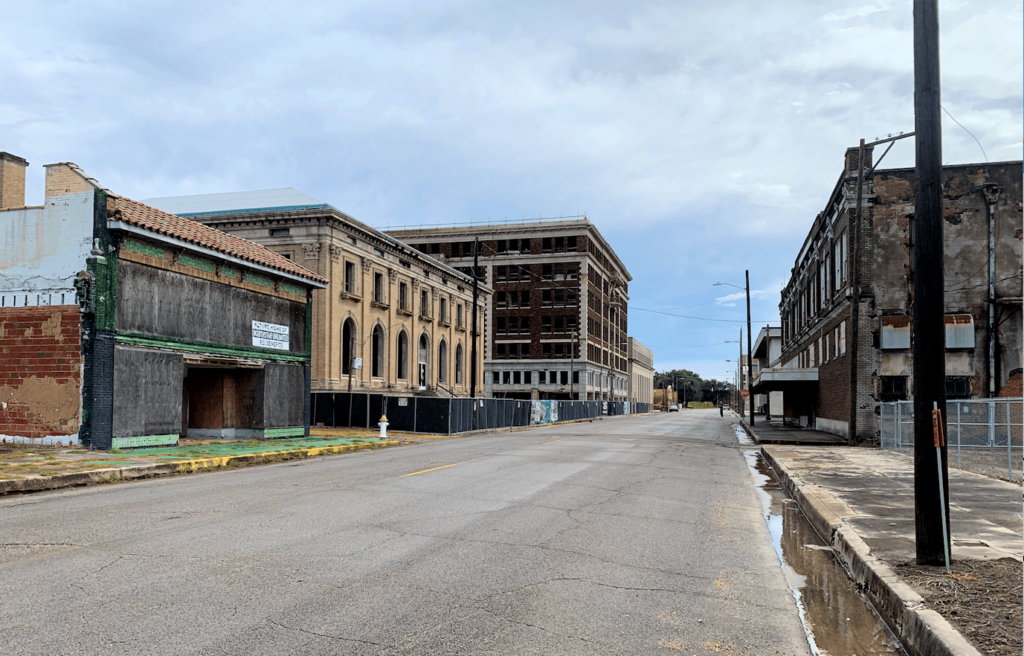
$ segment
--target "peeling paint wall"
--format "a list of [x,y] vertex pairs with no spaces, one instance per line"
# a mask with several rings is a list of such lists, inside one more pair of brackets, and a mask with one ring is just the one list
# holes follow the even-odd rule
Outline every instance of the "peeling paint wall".
[[46,196],[44,206],[0,211],[0,307],[17,307],[75,303],[73,282],[77,272],[85,268],[85,260],[92,246],[94,193],[95,187],[67,164],[47,166]]

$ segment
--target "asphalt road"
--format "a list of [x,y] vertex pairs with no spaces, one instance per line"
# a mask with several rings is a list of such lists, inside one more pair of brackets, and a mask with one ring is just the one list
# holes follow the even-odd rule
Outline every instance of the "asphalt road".
[[500,434],[430,440],[411,446],[253,468],[4,499],[0,499],[0,648],[3,654],[565,654],[809,654],[792,591],[787,587],[732,423],[714,411],[690,411]]

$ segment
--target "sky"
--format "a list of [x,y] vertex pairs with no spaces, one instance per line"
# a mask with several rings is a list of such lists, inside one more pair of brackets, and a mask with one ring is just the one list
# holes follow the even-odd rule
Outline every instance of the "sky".
[[[840,177],[845,149],[865,140],[914,130],[911,0],[691,2],[258,2],[110,2],[37,2],[6,5],[0,32],[0,148],[29,160],[28,204],[42,203],[44,164],[71,160],[117,194],[137,198],[295,187],[375,227],[586,214],[614,248],[631,274],[629,333],[654,350],[656,369],[689,368],[707,379],[733,379],[739,331],[745,327],[745,303],[740,288],[749,269],[753,328],[778,324],[779,295],[810,226]],[[964,127],[943,116],[943,158],[946,163],[1020,160],[1024,138],[1024,25],[1020,0],[939,1],[942,104]],[[914,166],[913,139],[899,141],[886,158],[886,167]]]

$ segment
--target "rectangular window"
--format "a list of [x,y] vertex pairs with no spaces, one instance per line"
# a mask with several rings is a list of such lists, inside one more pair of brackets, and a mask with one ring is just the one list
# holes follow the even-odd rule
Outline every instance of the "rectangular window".
[[571,236],[567,238],[567,246],[566,248],[568,252],[577,252],[577,236]]
[[975,332],[973,316],[969,314],[955,314],[953,315],[945,315],[945,341],[947,349],[973,349],[975,346]]
[[495,275],[496,282],[504,282],[508,280],[507,271],[507,267],[503,265],[496,267],[496,277]]
[[528,371],[524,371],[526,372],[523,372],[523,383],[527,385],[531,385],[532,383],[532,372]]
[[351,294],[356,294],[356,268],[354,262],[346,261],[345,264],[345,276],[344,280],[345,288],[345,292]]
[[456,317],[456,328],[463,328],[464,324],[464,306],[461,304],[457,304]]
[[892,315],[880,317],[880,348],[885,349],[910,349],[910,317],[903,315]]
[[565,252],[565,237],[555,237],[554,240],[554,253],[560,253]]
[[947,399],[971,399],[971,381],[969,377],[946,377],[946,393]]
[[551,253],[552,249],[552,242],[551,238],[542,238],[542,253]]
[[542,292],[542,307],[552,307],[552,289],[543,289]]
[[380,303],[384,303],[384,297],[383,274],[378,272],[374,272],[374,301]]
[[508,251],[507,242],[506,240],[497,240],[496,245],[496,249],[497,253],[505,253]]
[[530,308],[530,294],[529,290],[522,290],[520,293],[520,306],[523,308]]
[[845,327],[846,325],[845,321],[839,325],[839,340],[840,356],[846,356],[846,331]]
[[560,381],[562,385],[567,385],[569,382],[569,373],[570,372],[566,371],[559,372],[560,376]]
[[492,383],[495,384],[499,384],[500,382],[500,372],[496,371],[492,371]]
[[408,284],[404,282],[400,282],[399,287],[399,300],[400,308],[404,310],[409,310],[408,288]]
[[519,331],[520,334],[530,334],[530,317],[525,316],[520,318]]
[[506,344],[496,344],[495,347],[495,359],[505,359],[506,355]]
[[552,345],[549,343],[543,343],[542,346],[542,354],[543,358],[551,358],[551,353],[552,355],[551,349]]
[[514,372],[513,373],[513,384],[517,385],[522,384],[522,376],[520,371],[516,371]]
[[578,303],[578,294],[577,290],[573,289],[567,289],[566,292],[566,306],[571,307],[577,307]]
[[565,302],[566,290],[561,288],[556,288],[554,291],[554,307],[565,307]]
[[290,228],[279,228],[277,229],[270,229],[270,237],[275,237],[290,236]]
[[439,319],[441,323],[448,323],[447,300],[442,297],[439,301]]
[[907,399],[908,392],[907,377],[903,376],[880,376],[881,390],[880,401],[895,401]]
[[429,293],[424,289],[421,293],[421,306],[420,311],[421,317],[426,318],[430,316],[429,313],[430,308],[429,299]]
[[542,317],[542,333],[547,334],[552,333],[552,316],[546,315]]
[[519,269],[520,280],[524,282],[531,282],[531,271],[529,265],[522,265]]
[[538,384],[546,384],[546,371],[542,371],[544,370],[538,372]]
[[553,266],[550,264],[542,264],[542,280],[553,280]]
[[507,295],[505,291],[500,291],[496,293],[496,307],[500,309],[507,308]]
[[495,330],[496,334],[501,335],[507,334],[507,325],[505,317],[497,317],[495,320]]
[[511,384],[511,373],[512,372],[506,371],[504,372],[503,373],[503,383],[506,384]]
[[840,244],[841,256],[841,261],[840,272],[842,281],[845,283],[848,277],[847,268],[847,232],[844,232],[841,236]]

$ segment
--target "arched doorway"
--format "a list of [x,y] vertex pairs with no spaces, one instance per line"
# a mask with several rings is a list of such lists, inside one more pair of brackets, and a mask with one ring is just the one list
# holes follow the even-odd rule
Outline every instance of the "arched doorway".
[[342,373],[346,375],[351,374],[354,356],[355,348],[356,331],[355,322],[350,318],[343,323],[342,338]]
[[417,374],[419,387],[426,389],[428,377],[428,366],[430,354],[429,340],[426,334],[420,336],[418,352],[418,370]]
[[407,380],[409,377],[409,339],[407,334],[404,330],[399,333],[397,345],[397,378],[401,380]]
[[384,358],[385,340],[383,328],[379,324],[374,327],[372,334],[372,350],[371,373],[371,377],[383,377],[384,373]]

